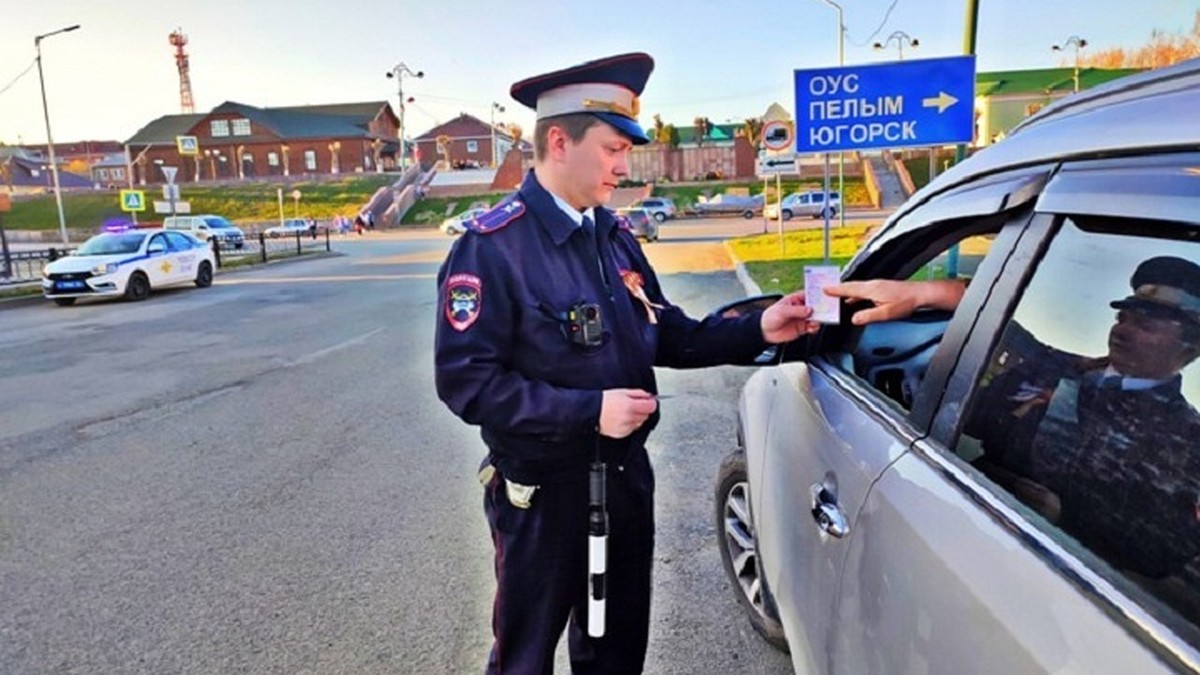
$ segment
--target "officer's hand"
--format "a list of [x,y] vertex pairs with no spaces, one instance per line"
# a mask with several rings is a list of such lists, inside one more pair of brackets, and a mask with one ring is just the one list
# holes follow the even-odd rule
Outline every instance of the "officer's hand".
[[658,403],[653,394],[639,389],[611,389],[603,391],[602,404],[599,425],[599,431],[601,435],[613,438],[625,438],[641,426],[657,408]]
[[804,335],[815,333],[821,328],[819,323],[808,320],[812,313],[812,308],[805,305],[804,291],[797,291],[782,298],[766,309],[761,316],[761,327],[764,340],[769,343],[776,344],[792,341]]
[[906,318],[922,307],[954,311],[965,292],[965,284],[958,280],[914,281],[904,281],[877,279],[865,281],[852,281],[824,288],[826,295],[857,301],[869,301],[875,306],[855,312],[851,322],[856,325]]

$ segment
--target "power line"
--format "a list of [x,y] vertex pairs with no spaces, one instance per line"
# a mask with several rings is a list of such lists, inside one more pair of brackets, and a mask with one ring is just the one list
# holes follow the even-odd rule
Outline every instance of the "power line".
[[860,43],[851,40],[851,44],[858,47],[865,47],[871,44],[875,37],[882,31],[899,0],[893,0],[886,12],[878,27],[868,36],[864,42]]
[[6,92],[28,73],[36,64],[37,60],[36,56],[26,69],[16,76],[11,82],[0,89],[0,95],[2,95]]

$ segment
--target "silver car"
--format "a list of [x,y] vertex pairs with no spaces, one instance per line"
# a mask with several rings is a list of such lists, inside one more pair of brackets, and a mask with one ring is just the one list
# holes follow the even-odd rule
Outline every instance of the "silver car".
[[717,478],[715,511],[720,551],[738,600],[761,635],[789,649],[795,671],[805,673],[1200,673],[1200,324],[1200,123],[1200,59],[1071,95],[1026,121],[1005,139],[942,175],[894,214],[843,271],[843,280],[966,277],[971,281],[956,312],[917,312],[910,319],[855,327],[845,318],[807,339],[771,350],[744,388],[739,406],[738,450],[725,460]]

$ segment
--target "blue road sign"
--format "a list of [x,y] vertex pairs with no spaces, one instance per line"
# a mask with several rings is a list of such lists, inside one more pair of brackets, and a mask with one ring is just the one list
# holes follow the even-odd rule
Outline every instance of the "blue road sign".
[[972,141],[974,122],[975,57],[969,55],[944,58],[915,60],[872,65],[802,70],[795,70],[796,114],[796,152],[800,154],[862,149],[941,145]]

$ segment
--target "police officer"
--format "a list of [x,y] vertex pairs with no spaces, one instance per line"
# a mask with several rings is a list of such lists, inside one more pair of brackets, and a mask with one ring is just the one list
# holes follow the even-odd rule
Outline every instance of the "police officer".
[[[627,172],[630,147],[650,141],[637,121],[640,95],[654,66],[649,55],[631,52],[520,81],[511,87],[513,99],[536,110],[535,165],[517,192],[474,221],[451,250],[438,275],[439,296],[435,362],[438,396],[465,422],[480,426],[488,452],[479,476],[485,487],[484,508],[492,533],[497,586],[493,609],[494,642],[486,665],[489,673],[551,673],[557,642],[569,622],[569,652],[574,673],[636,673],[642,670],[649,627],[653,540],[653,475],[644,444],[659,415],[653,366],[688,368],[749,361],[768,344],[789,341],[816,330],[800,293],[789,295],[763,312],[734,318],[691,319],[669,302],[633,234],[604,205]],[[589,465],[596,462],[606,470],[609,531],[603,636],[587,634],[587,609]]]

